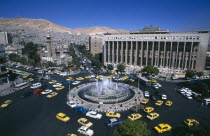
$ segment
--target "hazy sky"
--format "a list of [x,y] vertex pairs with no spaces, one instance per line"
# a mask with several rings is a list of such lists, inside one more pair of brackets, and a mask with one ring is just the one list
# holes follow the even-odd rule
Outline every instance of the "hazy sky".
[[171,31],[192,30],[210,30],[210,0],[56,0],[58,1],[52,0],[1,0],[0,5],[0,17],[9,18],[20,17],[24,17],[38,19],[46,19],[51,21],[57,24],[70,28],[82,28],[96,26],[103,26],[110,27],[116,29],[136,30],[141,29],[146,25],[150,25],[159,26],[163,29],[167,29]]

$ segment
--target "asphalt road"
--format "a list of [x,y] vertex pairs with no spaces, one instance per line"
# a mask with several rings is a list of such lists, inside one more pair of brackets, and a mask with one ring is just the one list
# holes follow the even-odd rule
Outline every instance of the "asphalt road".
[[[47,98],[43,95],[35,95],[25,98],[20,98],[21,94],[30,90],[30,88],[25,89],[0,98],[0,104],[9,99],[13,100],[13,103],[9,107],[4,109],[0,109],[0,136],[64,136],[68,133],[73,133],[77,134],[77,129],[81,126],[76,122],[79,118],[83,117],[87,118],[83,113],[78,113],[72,109],[66,104],[67,98],[68,89],[68,85],[65,85],[65,90],[57,91],[58,95],[50,99]],[[182,96],[182,95],[175,91],[175,88],[177,88],[176,83],[170,82],[166,82],[160,81],[163,87],[157,90],[162,94],[163,93],[168,95],[168,99],[174,102],[172,107],[166,107],[164,104],[160,107],[154,106],[155,101],[150,100],[146,106],[151,106],[155,108],[154,111],[160,114],[160,117],[152,121],[146,120],[146,114],[142,111],[139,112],[143,117],[140,119],[148,123],[148,127],[152,132],[152,136],[159,135],[170,135],[170,131],[162,134],[157,134],[152,128],[160,123],[168,123],[174,128],[178,126],[185,126],[183,120],[187,118],[193,118],[197,119],[200,123],[205,125],[210,126],[210,117],[209,119],[210,108],[205,106],[201,108],[201,104],[193,100],[188,100]],[[112,136],[113,132],[116,127],[110,128],[105,125],[105,121],[108,119],[103,112],[103,117],[101,120],[97,120],[90,118],[88,118],[93,124],[94,136]],[[70,121],[68,123],[64,123],[56,119],[55,115],[60,112],[62,112],[66,114],[70,117]],[[156,90],[151,87],[145,87],[140,84],[140,89],[149,91],[151,95]],[[65,81],[66,77],[56,76],[52,76],[50,80],[54,79],[61,82]],[[131,112],[130,111],[121,112],[122,119],[126,119]],[[81,76],[83,77],[89,74],[87,73],[79,73],[81,74],[71,76],[75,78]],[[135,82],[130,84],[137,86],[137,82]],[[90,82],[85,79],[82,83]],[[51,84],[47,87],[52,89]],[[71,85],[71,89],[76,86]]]

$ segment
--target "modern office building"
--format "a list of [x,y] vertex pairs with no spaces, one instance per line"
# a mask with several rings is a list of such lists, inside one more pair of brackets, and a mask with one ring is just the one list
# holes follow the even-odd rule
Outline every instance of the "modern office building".
[[96,55],[94,54],[101,53],[102,53],[102,46],[103,48],[102,43],[102,36],[96,35],[98,36],[90,36],[89,41],[89,43],[90,47],[89,47],[91,54]]
[[112,64],[116,67],[117,64],[122,63],[126,65],[128,71],[136,71],[140,70],[144,67],[149,65],[158,67],[161,72],[165,73],[182,72],[185,70],[190,69],[198,71],[204,71],[205,63],[206,59],[206,55],[208,48],[209,35],[209,31],[188,31],[170,32],[167,30],[160,30],[159,27],[150,26],[143,29],[144,30],[134,31],[130,31],[129,33],[117,34],[104,34],[103,41],[103,59],[104,65]]

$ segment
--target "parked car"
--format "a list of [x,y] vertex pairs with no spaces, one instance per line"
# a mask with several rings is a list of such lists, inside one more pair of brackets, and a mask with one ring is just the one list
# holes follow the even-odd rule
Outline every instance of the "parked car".
[[123,121],[122,119],[118,118],[113,118],[109,119],[107,122],[106,120],[106,125],[111,127],[117,125],[121,124]]
[[154,128],[158,133],[167,132],[165,131],[169,131],[173,128],[168,124],[160,123],[162,124],[158,124],[160,125],[154,127]]
[[90,127],[94,124],[92,123],[89,121],[87,120],[89,119],[84,118],[80,118],[78,121],[78,123],[82,125],[83,126]]
[[129,119],[135,121],[133,120],[137,120],[141,118],[142,116],[142,115],[138,113],[134,113],[129,116],[128,117]]
[[145,97],[150,97],[149,92],[147,91],[145,91],[144,94]]
[[68,101],[67,104],[72,108],[76,107],[77,105],[72,101]]
[[73,108],[78,112],[84,113],[88,112],[88,109],[83,108],[85,107],[80,106],[77,106]]
[[96,119],[101,119],[102,118],[102,114],[100,114],[94,111],[88,111],[86,114],[86,116]]
[[165,105],[169,107],[173,104],[173,102],[169,100],[167,101],[166,101]]
[[78,130],[79,133],[89,136],[93,136],[94,132],[94,131],[85,126],[81,126]]
[[56,118],[64,122],[66,122],[70,120],[71,119],[67,116],[65,115],[67,114],[62,113],[58,113],[56,116]]
[[54,86],[52,87],[58,87],[63,85],[60,83],[56,83],[52,85]]
[[55,92],[52,92],[45,97],[50,98],[51,98],[57,95],[59,93]]
[[151,113],[149,113],[146,117],[151,120],[153,120],[159,117],[159,114],[155,112]]
[[80,81],[75,81],[71,84],[75,85],[80,83]]
[[115,117],[120,118],[121,115],[119,114],[121,113],[117,113],[112,111],[108,111],[107,113],[106,111],[106,116],[109,117]]
[[160,106],[164,103],[163,102],[162,100],[158,100],[155,104],[156,106]]
[[13,101],[11,100],[6,100],[0,107],[3,108],[5,108],[9,106]]
[[34,94],[41,94],[43,90],[39,89],[35,91]]
[[162,100],[166,100],[167,99],[167,95],[163,94],[162,94],[161,98]]
[[47,90],[41,92],[41,94],[48,94],[52,92],[53,91],[49,89],[45,89]]
[[197,120],[193,119],[187,119],[183,122],[190,127],[192,126],[196,126],[200,124],[199,123]]
[[153,111],[155,109],[152,107],[147,107],[143,110],[147,113],[149,113]]
[[40,83],[34,83],[36,84],[31,84],[33,85],[29,88],[35,89],[41,87],[43,85]]

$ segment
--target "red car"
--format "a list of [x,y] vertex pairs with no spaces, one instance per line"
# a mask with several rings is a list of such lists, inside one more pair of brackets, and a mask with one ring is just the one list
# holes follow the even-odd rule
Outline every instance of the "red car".
[[37,90],[33,93],[35,94],[39,94],[43,91],[40,89],[38,90]]

